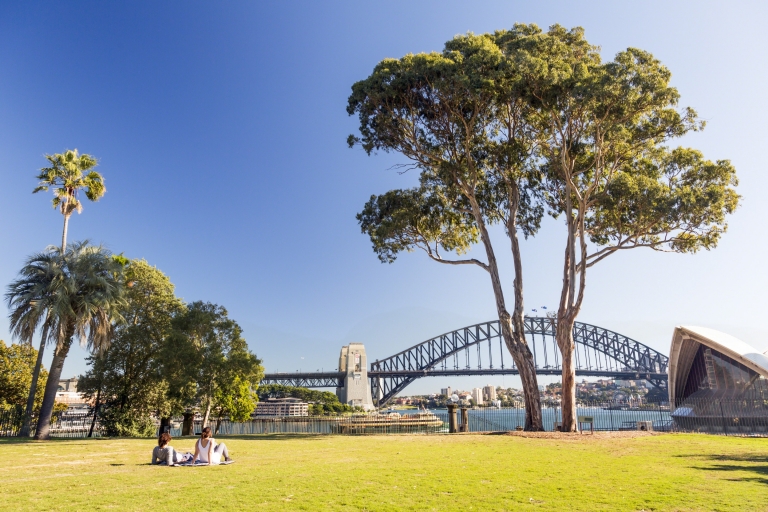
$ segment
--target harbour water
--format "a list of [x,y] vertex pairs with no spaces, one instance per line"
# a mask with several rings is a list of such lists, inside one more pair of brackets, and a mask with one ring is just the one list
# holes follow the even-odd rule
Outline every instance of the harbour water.
[[[304,417],[266,418],[239,423],[222,421],[217,433],[224,435],[241,435],[283,433],[326,434],[337,433],[346,429],[339,429],[339,423],[349,421],[349,416],[308,416]],[[578,407],[578,415],[592,417],[594,430],[634,430],[638,428],[638,422],[651,422],[652,428],[657,431],[668,431],[672,426],[672,419],[667,408],[655,406],[628,410],[611,409],[607,407]],[[525,412],[523,408],[479,408],[468,410],[469,432],[508,431],[524,428]],[[354,429],[348,433],[443,433],[448,431],[448,413],[446,409],[433,409],[428,411],[442,421],[442,426],[421,427],[395,421],[390,424],[384,422],[376,428],[367,429]],[[544,408],[542,411],[545,430],[550,431],[555,430],[555,422],[560,420],[561,412],[559,408]],[[401,415],[409,415],[424,412],[416,409],[403,409],[394,411]],[[180,435],[180,430],[173,429],[172,435]],[[583,424],[582,429],[589,429],[591,425]],[[200,426],[197,421],[194,428],[199,431]]]
[[[605,407],[578,407],[578,415],[593,418],[593,430],[636,430],[638,421],[648,421],[652,422],[654,430],[669,430],[672,420],[668,408],[653,406],[640,409],[612,409]],[[478,408],[468,410],[469,431],[473,432],[490,431],[509,431],[524,427],[525,421],[525,410],[521,408]],[[542,412],[544,427],[546,431],[554,431],[556,422],[561,420],[561,410],[557,408],[543,408]],[[429,411],[448,422],[448,414],[446,409],[436,409]],[[413,409],[396,411],[402,414],[414,413],[419,411]],[[583,424],[582,428],[589,429],[589,425]]]

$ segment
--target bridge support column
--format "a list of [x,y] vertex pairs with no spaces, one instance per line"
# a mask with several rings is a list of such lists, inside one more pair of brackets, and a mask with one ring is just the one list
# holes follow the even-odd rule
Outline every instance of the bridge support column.
[[339,362],[339,371],[344,373],[344,388],[337,388],[337,395],[342,403],[346,403],[352,406],[360,407],[367,411],[374,409],[369,381],[367,371],[367,359],[364,346],[360,343],[351,343],[347,346],[342,347]]
[[448,415],[449,425],[449,433],[458,433],[457,409],[457,404],[447,404]]

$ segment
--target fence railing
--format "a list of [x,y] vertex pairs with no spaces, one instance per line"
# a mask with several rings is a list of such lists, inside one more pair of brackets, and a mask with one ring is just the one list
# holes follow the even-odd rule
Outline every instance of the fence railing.
[[[56,414],[52,417],[49,433],[51,437],[76,438],[87,437],[93,422],[93,412],[71,411],[73,412],[64,411]],[[0,437],[12,437],[17,436],[21,428],[23,421],[23,411],[19,409],[9,409],[7,410],[0,410]],[[97,419],[93,432],[93,437],[101,437],[101,428]],[[36,423],[36,418],[32,418],[30,435],[34,435]]]
[[[695,432],[739,436],[768,436],[768,400],[736,400],[688,399],[672,411],[666,402],[635,404],[616,402],[581,402],[577,408],[581,430],[610,431],[650,430],[659,432]],[[441,434],[449,432],[449,412],[445,409],[435,409],[427,411],[403,410],[396,414],[382,414],[257,418],[244,422],[213,419],[210,424],[216,435],[302,434],[326,435],[331,434],[363,435],[368,434]],[[465,413],[456,412],[459,431],[475,432],[523,430],[526,410],[522,407],[486,408],[468,408]],[[91,412],[63,412],[52,422],[51,437],[87,437],[94,416]],[[0,436],[17,436],[22,421],[21,410],[0,410]],[[545,431],[557,430],[562,418],[562,409],[556,405],[543,407],[542,413]],[[174,436],[181,436],[181,417],[172,421],[170,432]],[[198,420],[193,423],[193,434],[199,433],[202,428],[202,421]],[[93,436],[102,436],[101,428],[97,420]]]

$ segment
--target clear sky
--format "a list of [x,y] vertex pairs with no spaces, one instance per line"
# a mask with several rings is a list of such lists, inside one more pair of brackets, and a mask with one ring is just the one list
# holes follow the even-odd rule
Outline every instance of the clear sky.
[[[224,305],[244,329],[249,345],[263,360],[268,371],[335,369],[341,345],[353,341],[364,342],[371,360],[387,356],[440,333],[496,316],[489,278],[478,268],[441,266],[414,252],[387,266],[378,262],[354,217],[370,195],[414,183],[416,175],[399,175],[389,167],[404,160],[396,155],[366,156],[361,149],[347,149],[345,140],[357,125],[344,111],[351,84],[366,77],[380,59],[440,49],[455,34],[509,28],[516,22],[585,27],[588,41],[601,46],[605,60],[630,45],[650,51],[670,68],[684,104],[694,107],[708,123],[706,131],[683,140],[712,159],[731,159],[737,168],[743,201],[718,249],[689,257],[638,250],[612,257],[590,270],[581,320],[615,330],[667,353],[674,325],[702,325],[726,331],[763,350],[767,350],[765,243],[768,179],[765,167],[768,61],[767,5],[762,2],[461,2],[457,1],[321,2],[0,2],[0,168],[4,191],[0,207],[0,285],[10,283],[28,255],[60,240],[62,217],[50,207],[50,196],[30,194],[45,154],[72,148],[98,156],[108,191],[100,203],[88,203],[71,219],[69,241],[89,238],[129,257],[144,258],[168,274],[185,300],[205,300]],[[557,304],[565,232],[561,223],[548,220],[537,237],[523,244],[527,309]],[[503,381],[499,379],[422,379],[405,393],[427,392],[446,385],[466,387]],[[84,350],[72,349],[62,376],[73,376],[85,371]],[[496,232],[505,277],[512,281],[504,236]],[[5,304],[0,315],[0,338],[10,341]],[[504,385],[519,385],[507,376]]]

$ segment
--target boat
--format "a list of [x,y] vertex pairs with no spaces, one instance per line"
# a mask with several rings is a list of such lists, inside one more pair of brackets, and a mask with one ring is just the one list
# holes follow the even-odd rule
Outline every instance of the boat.
[[391,412],[382,414],[354,415],[343,419],[333,426],[334,433],[389,433],[396,432],[400,433],[433,432],[444,427],[444,421],[432,412],[424,410],[414,414],[402,415],[396,412]]

